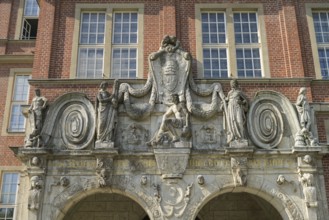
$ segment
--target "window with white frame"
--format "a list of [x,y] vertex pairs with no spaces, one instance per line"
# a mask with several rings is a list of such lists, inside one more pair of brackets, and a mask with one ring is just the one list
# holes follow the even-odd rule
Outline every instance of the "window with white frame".
[[236,51],[237,73],[237,77],[262,77],[261,69],[259,37],[258,36],[258,28],[257,13],[253,12],[234,12],[233,16],[234,24],[235,41]]
[[196,20],[196,32],[201,34],[196,34],[196,43],[197,41],[196,53],[198,72],[199,77],[206,78],[249,78],[270,77],[269,69],[265,27],[263,5],[256,3],[245,4],[217,3],[195,4]]
[[138,16],[137,12],[115,12],[113,18],[113,25],[112,48],[112,59],[111,78],[136,78],[137,74],[137,48],[138,38],[137,40],[138,32]]
[[9,172],[3,174],[2,178],[0,204],[0,220],[11,220],[15,219],[15,210],[17,193],[19,181],[19,174],[17,173],[9,173]]
[[81,14],[80,33],[79,41],[78,60],[78,70],[77,74],[78,78],[102,78],[103,74],[104,56],[105,34],[105,12],[84,12]]
[[70,78],[137,78],[143,76],[143,56],[139,56],[143,53],[143,38],[139,37],[143,32],[144,8],[144,4],[140,3],[130,4],[125,4],[121,3],[115,4],[99,3],[101,4],[81,3],[77,3],[75,10],[75,22],[73,36],[73,40],[72,51],[70,73]]
[[28,80],[30,77],[30,75],[20,75],[16,74],[15,78],[12,97],[11,100],[11,109],[9,125],[8,131],[11,132],[24,132],[25,130],[25,118],[22,113],[22,110],[21,105],[27,104],[29,91],[29,87]]
[[320,66],[321,75],[322,79],[329,79],[329,11],[313,11],[312,15],[317,46],[318,57]]
[[39,7],[37,1],[38,0],[25,0],[23,15],[23,22],[21,35],[21,39],[25,40],[36,39],[37,35],[38,21],[39,11]]
[[[233,32],[228,31],[227,24],[227,12],[223,11],[217,12],[210,11],[212,12],[201,12],[203,59],[203,76],[206,78],[225,78],[229,77],[229,73],[236,69],[236,73],[232,73],[236,76],[241,78],[248,77],[262,77],[262,71],[260,53],[260,44],[258,34],[258,21],[256,12],[233,12],[233,23],[234,25]],[[230,54],[235,54],[236,60],[229,60]]]

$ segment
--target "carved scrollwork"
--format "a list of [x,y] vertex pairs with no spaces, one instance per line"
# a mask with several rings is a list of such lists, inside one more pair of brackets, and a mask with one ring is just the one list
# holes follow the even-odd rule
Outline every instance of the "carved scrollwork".
[[277,106],[271,103],[265,103],[258,100],[252,104],[250,109],[248,121],[248,126],[250,137],[254,144],[261,148],[270,149],[274,148],[278,146],[282,139],[284,127],[283,119],[280,111]]
[[94,137],[95,129],[95,117],[94,119],[95,112],[93,107],[89,100],[85,96],[84,94],[76,93],[69,93],[58,98],[52,105],[49,111],[47,119],[45,123],[44,129],[42,131],[42,135],[46,145],[53,145],[62,146],[69,149],[78,150],[83,149],[89,146]]

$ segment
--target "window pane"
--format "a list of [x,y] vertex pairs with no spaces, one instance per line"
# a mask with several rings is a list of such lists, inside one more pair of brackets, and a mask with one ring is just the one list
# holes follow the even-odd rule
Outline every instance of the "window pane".
[[29,88],[28,79],[31,77],[28,75],[17,75],[15,78],[14,92],[13,97],[13,101],[27,101],[28,97],[28,92]]
[[24,15],[25,16],[38,16],[39,14],[39,7],[36,0],[25,0]]
[[114,35],[112,40],[113,44],[132,44],[137,43],[137,36],[138,26],[137,28],[138,20],[137,13],[135,12],[128,12],[124,13],[114,13],[113,31]]
[[18,183],[18,174],[16,173],[4,173],[3,176],[2,184],[1,197],[1,203],[4,204],[15,204],[16,199],[16,195]]
[[318,48],[318,52],[320,64],[322,78],[327,79],[329,78],[329,74],[328,76],[329,70],[329,47],[321,47],[323,48]]
[[105,13],[101,12],[96,12],[98,13],[83,13],[81,14],[80,35],[80,44],[103,44],[104,42],[105,22]]
[[112,54],[112,72],[111,74],[112,78],[135,78],[137,74],[137,58],[136,53],[137,55],[137,49],[135,48],[114,48]]
[[257,17],[256,13],[252,12],[243,12],[239,13],[234,13],[234,21],[235,41],[237,43],[242,43],[246,44],[251,43],[258,43],[258,34],[257,21]]
[[222,12],[208,12],[206,13],[202,13],[202,29],[203,43],[206,44],[211,43],[209,44],[225,43],[226,41],[226,31],[225,18],[225,14]]
[[237,59],[237,63],[238,77],[261,77],[261,66],[259,49],[253,48],[240,48],[236,50]]
[[207,48],[203,49],[203,58],[204,58],[203,62],[204,66],[203,65],[204,71],[204,77],[209,78],[216,78],[227,77],[227,60],[226,49],[221,49],[217,48],[205,49]]
[[103,73],[103,69],[104,49],[102,48],[81,48],[79,51],[78,66],[78,70],[77,77],[82,78],[101,78]]

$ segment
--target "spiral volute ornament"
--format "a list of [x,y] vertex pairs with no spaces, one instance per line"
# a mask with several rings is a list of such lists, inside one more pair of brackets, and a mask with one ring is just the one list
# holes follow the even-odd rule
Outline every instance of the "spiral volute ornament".
[[271,149],[277,147],[281,141],[283,136],[283,131],[284,127],[281,113],[277,106],[271,103],[266,103],[263,101],[258,100],[252,104],[248,116],[248,129],[250,136],[250,138],[256,146],[266,149]]

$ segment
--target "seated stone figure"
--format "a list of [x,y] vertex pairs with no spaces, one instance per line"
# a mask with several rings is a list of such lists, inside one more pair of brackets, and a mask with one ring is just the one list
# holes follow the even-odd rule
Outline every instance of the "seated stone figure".
[[[173,105],[168,108],[164,115],[159,129],[153,138],[148,144],[149,145],[163,144],[168,138],[168,134],[170,137],[170,142],[174,143],[180,141],[185,141],[189,139],[191,135],[189,120],[190,115],[187,110],[186,106],[184,102],[179,102],[179,98],[177,94],[172,94]],[[174,114],[174,118],[169,117]]]

